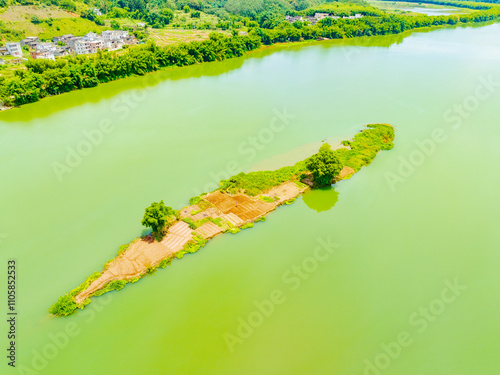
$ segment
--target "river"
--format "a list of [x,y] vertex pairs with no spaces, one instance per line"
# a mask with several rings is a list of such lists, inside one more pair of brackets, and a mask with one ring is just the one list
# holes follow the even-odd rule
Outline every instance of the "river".
[[[243,58],[160,72],[50,98],[0,114],[0,245],[3,262],[0,277],[5,278],[7,257],[17,259],[18,326],[17,371],[8,369],[5,374],[206,374],[471,375],[500,373],[498,316],[500,287],[498,222],[500,177],[496,170],[500,156],[499,140],[500,24],[479,27],[453,28],[391,36],[274,47],[252,53]],[[49,318],[47,308],[115,255],[118,247],[142,233],[140,222],[145,206],[160,199],[178,209],[191,197],[213,187],[213,182],[237,172],[286,164],[313,152],[323,138],[339,141],[352,136],[366,123],[391,123],[397,128],[394,150],[379,153],[373,163],[333,189],[307,193],[292,205],[281,207],[252,229],[216,237],[204,249],[119,291],[95,299],[86,309],[67,319]]]

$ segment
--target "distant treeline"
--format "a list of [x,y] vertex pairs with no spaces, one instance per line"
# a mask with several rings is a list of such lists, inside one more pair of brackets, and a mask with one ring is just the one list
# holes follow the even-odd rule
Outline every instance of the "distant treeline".
[[69,57],[55,60],[31,60],[26,63],[28,70],[17,70],[12,78],[0,77],[0,98],[6,105],[13,106],[34,102],[44,97],[83,88],[95,86],[102,83],[133,75],[142,75],[164,67],[192,65],[198,63],[223,60],[244,55],[247,52],[258,48],[263,44],[267,45],[280,42],[308,40],[322,38],[336,39],[378,35],[396,34],[404,31],[422,27],[474,23],[492,20],[500,17],[500,6],[491,6],[490,9],[476,11],[468,14],[444,16],[408,15],[385,14],[381,17],[365,16],[359,19],[338,19],[326,18],[313,25],[299,21],[292,24],[284,21],[272,29],[252,28],[248,35],[227,37],[217,33],[211,33],[209,41],[182,43],[161,48],[152,42],[143,45],[130,47],[126,54],[118,55],[114,52],[105,52],[99,51],[96,55]]
[[432,4],[462,8],[466,8],[480,10],[490,9],[494,3],[499,3],[500,0],[485,0],[481,2],[472,1],[472,0],[457,1],[451,0],[427,0],[423,1],[419,0],[393,0],[396,2],[411,2],[420,4],[423,3]]
[[468,14],[453,15],[447,16],[434,16],[420,15],[416,16],[389,14],[385,13],[382,17],[365,16],[359,19],[338,19],[326,18],[320,21],[315,25],[311,25],[306,22],[296,21],[291,25],[285,22],[281,24],[273,29],[255,29],[254,32],[260,37],[263,44],[271,44],[279,42],[294,41],[322,38],[336,39],[363,36],[368,36],[394,34],[417,28],[424,27],[447,25],[455,25],[459,23],[474,23],[487,21],[495,19],[500,16],[500,7],[496,6],[490,6],[489,9],[472,12]]

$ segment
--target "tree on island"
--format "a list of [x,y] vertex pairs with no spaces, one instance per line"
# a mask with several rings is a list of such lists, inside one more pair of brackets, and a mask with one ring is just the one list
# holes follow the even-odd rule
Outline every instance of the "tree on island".
[[316,187],[321,187],[330,185],[332,180],[339,174],[343,167],[341,163],[328,143],[325,143],[320,147],[319,152],[306,159],[306,167],[311,172]]
[[165,206],[163,200],[159,202],[154,202],[148,207],[145,210],[144,216],[142,221],[142,225],[151,228],[153,236],[157,241],[161,241],[164,235],[164,229],[168,222],[168,217],[176,214],[175,212],[171,207]]

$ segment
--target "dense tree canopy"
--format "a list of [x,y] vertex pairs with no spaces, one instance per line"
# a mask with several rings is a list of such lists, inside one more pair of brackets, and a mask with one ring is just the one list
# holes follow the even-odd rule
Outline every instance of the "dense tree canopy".
[[313,176],[315,186],[320,187],[326,186],[331,184],[333,179],[339,174],[343,167],[341,163],[328,143],[325,143],[320,147],[319,152],[306,159],[306,166]]
[[154,238],[159,241],[163,238],[164,232],[168,217],[175,213],[171,207],[166,207],[163,201],[158,202],[154,202],[148,207],[145,210],[144,216],[142,221],[142,225],[151,228],[153,233]]

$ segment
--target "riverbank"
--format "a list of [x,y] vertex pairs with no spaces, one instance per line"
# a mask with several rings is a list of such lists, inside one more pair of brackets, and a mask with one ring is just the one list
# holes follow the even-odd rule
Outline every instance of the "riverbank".
[[[189,253],[194,253],[201,249],[211,238],[223,233],[237,233],[243,229],[252,228],[257,221],[266,221],[266,215],[282,205],[291,203],[316,182],[310,177],[315,175],[308,163],[309,158],[291,166],[272,171],[242,173],[220,182],[220,188],[190,199],[189,205],[176,212],[169,222],[166,234],[159,242],[149,235],[135,240],[131,243],[120,247],[117,256],[105,264],[103,271],[94,273],[76,289],[61,297],[49,310],[53,315],[66,316],[89,304],[92,296],[99,296],[109,291],[122,289],[127,283],[134,283],[144,276],[170,264],[175,258],[179,259]],[[379,151],[393,149],[394,129],[390,124],[369,124],[351,140],[342,141],[344,146],[331,152],[338,162],[338,171],[331,183],[350,178],[364,166],[371,162]]]
[[[342,19],[310,25],[279,27],[272,29],[255,28],[247,35],[237,35],[230,37],[217,33],[210,34],[210,39],[202,42],[181,43],[173,46],[160,47],[153,42],[144,45],[131,47],[125,54],[118,55],[113,52],[106,52],[93,56],[85,57],[85,64],[70,58],[59,59],[57,63],[35,60],[29,62],[27,74],[22,77],[5,78],[0,93],[0,100],[6,109],[35,102],[48,96],[57,95],[78,89],[94,87],[102,83],[137,75],[142,75],[165,68],[185,66],[240,57],[265,45],[290,42],[294,43],[315,40],[347,39],[368,36],[399,34],[405,31],[423,28],[473,24],[496,19],[500,16],[500,7],[492,4],[483,5],[477,12],[463,15],[435,16],[420,15],[416,16],[394,15],[367,16],[356,20]],[[474,2],[471,8],[478,9]]]

